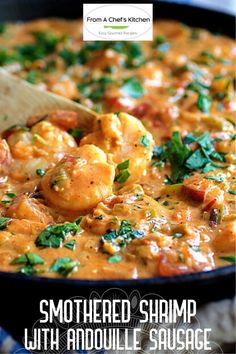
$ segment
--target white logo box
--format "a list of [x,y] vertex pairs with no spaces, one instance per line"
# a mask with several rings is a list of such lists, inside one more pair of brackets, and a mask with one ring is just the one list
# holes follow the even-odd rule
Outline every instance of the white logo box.
[[83,40],[88,41],[133,41],[151,41],[153,38],[153,4],[83,4]]

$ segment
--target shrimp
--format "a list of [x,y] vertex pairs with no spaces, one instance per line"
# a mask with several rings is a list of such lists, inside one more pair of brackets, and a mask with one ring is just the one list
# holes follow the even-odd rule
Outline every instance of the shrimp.
[[154,140],[150,132],[148,132],[140,121],[131,115],[124,113],[120,113],[118,114],[105,114],[100,117],[100,124],[98,130],[85,136],[80,142],[80,146],[87,144],[93,144],[101,148],[108,155],[108,161],[114,165],[120,164],[126,160],[129,160],[129,171],[130,175],[127,181],[129,183],[135,183],[143,175],[145,175],[147,166],[151,160],[152,154],[152,150],[154,146]]
[[115,172],[115,170],[113,166],[107,163],[107,159],[105,153],[100,149],[93,145],[85,145],[78,148],[76,157],[71,155],[67,155],[53,168],[46,173],[42,179],[41,186],[45,199],[53,205],[61,209],[71,211],[81,211],[88,210],[94,207],[105,198],[112,194],[112,189]]
[[21,129],[14,131],[9,135],[7,139],[13,159],[10,172],[12,177],[19,180],[23,180],[36,177],[36,169],[46,169],[53,166],[56,163],[63,157],[65,153],[71,153],[77,146],[75,139],[69,134],[58,127],[46,121],[43,121],[33,126],[31,130]]

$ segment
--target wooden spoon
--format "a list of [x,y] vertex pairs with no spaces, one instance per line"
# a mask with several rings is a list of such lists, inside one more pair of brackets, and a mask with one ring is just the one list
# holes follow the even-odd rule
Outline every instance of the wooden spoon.
[[37,114],[42,114],[58,110],[68,110],[77,112],[79,116],[78,126],[83,127],[92,127],[97,117],[96,113],[80,104],[55,94],[44,91],[41,91],[34,86],[18,78],[7,73],[4,69],[0,69],[0,131],[1,131],[14,124],[25,124],[28,117]]

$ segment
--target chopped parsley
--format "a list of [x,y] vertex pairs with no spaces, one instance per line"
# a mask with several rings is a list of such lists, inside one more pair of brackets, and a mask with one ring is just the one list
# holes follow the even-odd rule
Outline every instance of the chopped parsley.
[[41,168],[37,169],[36,170],[36,174],[39,176],[44,176],[46,172],[46,170]]
[[103,220],[103,215],[99,215],[94,218],[96,220]]
[[83,218],[80,218],[74,222],[70,223],[58,224],[54,225],[50,225],[41,232],[38,236],[35,242],[36,246],[39,247],[46,247],[59,248],[69,235],[73,235],[73,236],[80,231],[80,223],[82,219]]
[[117,165],[117,167],[119,171],[118,175],[115,177],[115,181],[119,182],[117,183],[122,183],[126,182],[129,177],[130,177],[130,174],[129,169],[128,171],[130,161],[129,160],[125,160],[125,161]]
[[141,137],[140,140],[140,144],[145,147],[145,148],[150,149],[150,141],[146,135],[145,135]]
[[129,77],[131,78],[126,78],[124,81],[124,83],[121,87],[121,91],[126,95],[132,98],[139,98],[143,96],[144,94],[144,89],[142,85],[138,79],[134,77]]
[[[226,168],[227,166],[217,164],[213,161],[225,162],[224,155],[216,151],[213,145],[213,141],[207,132],[199,136],[191,134],[186,135],[182,142],[179,132],[174,132],[170,140],[166,144],[162,144],[158,147],[154,147],[152,159],[156,160],[156,162],[170,163],[172,170],[171,176],[166,176],[166,183],[171,184],[182,182],[193,171],[201,169],[203,173],[216,170],[218,168]],[[195,150],[191,150],[188,145],[194,142],[199,146]]]
[[6,28],[6,27],[5,23],[0,22],[0,34],[3,34],[5,32]]
[[130,160],[125,160],[125,161],[117,165],[117,167],[119,171],[124,170],[128,168],[129,168],[129,166]]
[[44,260],[41,257],[34,253],[29,252],[25,254],[17,257],[10,263],[13,265],[22,265],[22,267],[20,267],[18,271],[26,275],[31,275],[36,273],[37,271],[38,270],[34,269],[34,266],[40,264],[44,264]]
[[1,201],[2,204],[6,204],[6,205],[12,202],[12,198],[13,200],[16,196],[16,194],[11,192],[6,192],[4,196],[4,199],[2,200]]
[[103,251],[111,254],[115,253],[119,251],[132,241],[132,240],[141,238],[144,236],[144,232],[140,230],[137,230],[133,229],[130,222],[124,219],[121,223],[119,230],[110,230],[104,235],[103,235],[101,239],[103,247]]
[[10,220],[12,220],[11,218],[1,217],[0,218],[0,230],[2,230],[6,229],[8,224]]
[[35,70],[31,70],[27,73],[26,80],[27,81],[32,84],[36,84],[37,82],[41,77],[41,73],[39,71]]
[[130,176],[130,172],[126,169],[127,170],[123,170],[115,177],[115,181],[119,183],[125,183]]
[[34,265],[40,264],[44,264],[44,260],[41,257],[34,253],[33,253],[30,252],[23,255],[16,257],[11,263],[12,265],[21,264],[29,264],[33,266]]
[[200,92],[198,96],[197,105],[198,109],[205,113],[209,113],[211,105],[211,98],[208,96],[201,93]]
[[50,272],[57,272],[63,276],[67,276],[70,273],[76,270],[80,264],[79,261],[73,260],[68,257],[63,257],[65,258],[58,258],[54,261],[52,265],[49,269]]
[[236,195],[236,190],[229,190],[228,193],[233,194],[231,195]]
[[186,86],[186,89],[189,90],[194,91],[200,94],[203,93],[204,93],[205,90],[209,88],[209,86],[205,84],[201,81],[199,80],[195,80],[197,81],[194,81],[190,83]]
[[96,80],[95,79],[91,79],[83,83],[79,83],[77,86],[78,91],[83,95],[88,98],[94,101],[96,101],[100,99],[104,96],[107,84],[112,83],[113,81],[110,77],[106,76],[103,76]]
[[120,255],[116,254],[108,258],[108,263],[112,264],[113,263],[119,263],[122,259],[122,257]]
[[222,260],[226,261],[230,263],[236,263],[236,255],[230,255],[226,256],[219,256],[219,259]]
[[189,245],[189,246],[193,251],[198,252],[200,251],[200,247],[196,245]]
[[173,239],[180,238],[184,236],[183,233],[176,233],[173,235]]
[[74,52],[66,48],[63,48],[59,53],[59,57],[61,57],[63,59],[67,66],[70,66],[76,64],[78,61],[78,57],[77,53]]
[[34,32],[31,34],[35,37],[35,41],[34,43],[30,43],[22,44],[16,47],[15,49],[16,51],[15,56],[17,60],[18,61],[22,63],[33,62],[37,60],[42,59],[46,56],[53,53],[54,52],[56,48],[58,43],[64,40],[64,36],[56,36],[53,32],[49,31],[37,31],[39,32]]
[[153,47],[159,51],[159,52],[164,53],[168,51],[170,47],[170,43],[168,42],[164,36],[158,35],[157,35],[154,40],[154,44]]
[[205,176],[204,178],[206,179],[215,181],[220,183],[223,182],[224,182],[224,178],[219,176]]
[[83,135],[84,131],[84,129],[82,128],[73,128],[71,129],[70,130],[69,128],[68,133],[75,138],[79,138]]
[[70,249],[70,250],[74,250],[75,248],[75,240],[72,240],[64,244],[64,247]]

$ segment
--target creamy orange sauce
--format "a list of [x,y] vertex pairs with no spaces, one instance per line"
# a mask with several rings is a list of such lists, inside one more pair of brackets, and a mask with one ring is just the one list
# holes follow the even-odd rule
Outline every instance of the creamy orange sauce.
[[[0,35],[0,65],[37,86],[78,101],[99,113],[98,121],[86,130],[79,130],[79,117],[73,112],[51,112],[46,116],[30,117],[25,127],[14,127],[4,131],[0,143],[0,270],[55,277],[62,276],[84,279],[118,279],[173,275],[214,269],[235,262],[235,96],[234,59],[236,51],[235,42],[229,38],[213,34],[201,29],[193,29],[177,22],[159,21],[154,24],[154,42],[129,43],[115,42],[83,42],[81,22],[50,19],[33,21],[25,24],[7,24]],[[59,224],[63,231],[52,228]],[[3,118],[7,129],[7,117]]]

